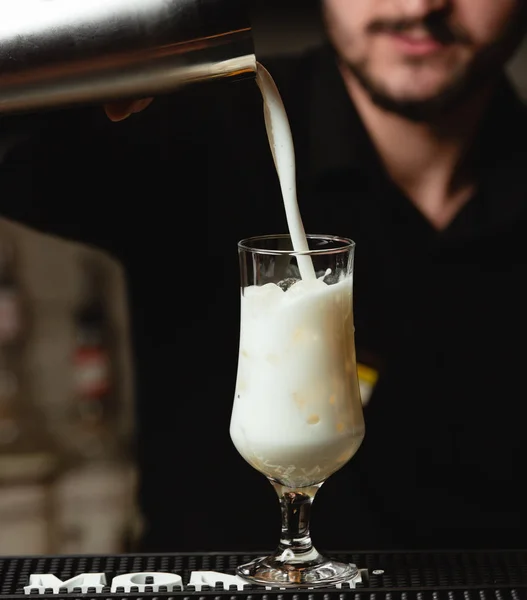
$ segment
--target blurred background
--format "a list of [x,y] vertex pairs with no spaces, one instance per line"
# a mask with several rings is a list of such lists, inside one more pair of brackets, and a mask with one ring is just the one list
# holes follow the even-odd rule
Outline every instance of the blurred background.
[[[0,554],[118,553],[132,551],[141,533],[141,518],[136,501],[137,474],[133,458],[134,430],[130,358],[127,354],[128,338],[124,277],[118,265],[102,253],[59,240],[53,240],[0,219]],[[283,53],[298,53],[321,42],[323,35],[316,0],[252,0],[251,8],[256,50],[259,59]],[[520,93],[527,99],[527,43],[509,67]],[[61,273],[55,281],[53,273]],[[51,428],[43,426],[49,420]]]
[[132,375],[124,273],[117,263],[100,251],[47,236],[0,219],[0,555],[18,555],[120,552],[132,549],[141,529],[136,500],[136,468],[134,462],[134,432]]

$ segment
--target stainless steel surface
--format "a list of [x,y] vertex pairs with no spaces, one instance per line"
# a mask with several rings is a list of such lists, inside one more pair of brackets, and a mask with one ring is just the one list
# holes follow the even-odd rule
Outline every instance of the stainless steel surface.
[[213,78],[255,76],[256,68],[252,37],[244,0],[0,0],[0,112],[30,111],[62,106],[142,97],[169,92],[184,84]]

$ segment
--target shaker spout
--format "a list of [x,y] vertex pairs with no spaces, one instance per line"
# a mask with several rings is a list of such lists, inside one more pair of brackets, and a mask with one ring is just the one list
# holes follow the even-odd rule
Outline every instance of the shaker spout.
[[82,104],[102,103],[169,93],[184,85],[210,79],[256,77],[256,61],[251,27],[245,0],[18,0],[0,3],[0,113],[32,111]]

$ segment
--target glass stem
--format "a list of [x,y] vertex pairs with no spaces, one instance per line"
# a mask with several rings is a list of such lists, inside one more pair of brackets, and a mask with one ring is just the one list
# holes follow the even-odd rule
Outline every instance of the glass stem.
[[312,543],[310,532],[310,520],[311,508],[315,495],[322,484],[298,489],[292,489],[272,481],[273,486],[279,497],[282,519],[281,534],[279,546],[275,554],[290,562],[296,557],[305,560],[318,555]]

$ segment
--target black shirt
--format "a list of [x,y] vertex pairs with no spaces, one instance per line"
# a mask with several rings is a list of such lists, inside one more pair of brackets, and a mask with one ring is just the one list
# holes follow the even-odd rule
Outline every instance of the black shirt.
[[[505,80],[499,87],[477,141],[478,192],[445,230],[438,233],[387,176],[345,89],[331,52],[324,48],[300,57],[266,62],[283,95],[295,139],[299,201],[307,232],[349,236],[357,242],[354,284],[356,340],[359,361],[378,370],[379,377],[365,411],[367,434],[359,453],[323,486],[314,504],[312,529],[316,545],[325,549],[522,547],[527,535],[527,494],[523,480],[527,448],[527,397],[525,376],[527,227],[527,117],[523,106]],[[236,370],[239,312],[237,241],[250,235],[286,232],[283,206],[264,127],[261,98],[254,81],[206,83],[157,100],[147,111],[117,125],[109,122],[100,108],[64,111],[31,121],[32,137],[9,153],[0,170],[0,212],[5,216],[50,233],[104,248],[122,261],[128,277],[135,352],[142,506],[148,524],[142,548],[153,551],[273,549],[279,536],[279,508],[271,486],[236,453],[228,434]],[[16,129],[24,118],[6,120],[2,126]]]

